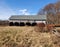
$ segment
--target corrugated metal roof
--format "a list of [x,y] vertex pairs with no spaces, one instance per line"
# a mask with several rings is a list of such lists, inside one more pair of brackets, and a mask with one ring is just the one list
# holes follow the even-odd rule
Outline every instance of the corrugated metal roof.
[[14,15],[10,17],[9,20],[46,20],[46,15]]

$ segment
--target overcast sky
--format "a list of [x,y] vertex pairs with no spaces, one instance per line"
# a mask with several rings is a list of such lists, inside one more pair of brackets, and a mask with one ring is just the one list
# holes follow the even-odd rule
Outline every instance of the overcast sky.
[[8,19],[11,15],[36,15],[40,9],[41,9],[45,6],[50,3],[54,3],[58,0],[0,0],[0,20],[4,20]]

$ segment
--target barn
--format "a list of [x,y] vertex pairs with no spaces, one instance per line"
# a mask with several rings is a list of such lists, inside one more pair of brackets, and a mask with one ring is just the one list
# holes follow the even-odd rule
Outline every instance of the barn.
[[46,24],[46,15],[12,15],[9,19],[9,25],[12,26],[26,26],[24,25],[30,26],[34,26],[38,23],[41,23],[42,22]]

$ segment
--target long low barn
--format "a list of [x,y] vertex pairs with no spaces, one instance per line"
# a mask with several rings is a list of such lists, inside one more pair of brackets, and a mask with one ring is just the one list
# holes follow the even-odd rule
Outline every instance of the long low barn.
[[30,25],[34,26],[38,23],[42,23],[40,22],[46,23],[46,15],[14,15],[10,17],[9,20],[9,25],[12,26],[17,26],[21,25],[19,26],[29,25],[30,27]]

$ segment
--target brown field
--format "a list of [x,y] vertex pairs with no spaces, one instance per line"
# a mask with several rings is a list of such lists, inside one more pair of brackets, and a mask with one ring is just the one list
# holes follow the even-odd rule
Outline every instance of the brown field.
[[6,26],[7,27],[2,26],[4,27],[0,27],[0,47],[60,47],[60,38],[55,35],[56,34],[51,33],[47,32],[49,33],[43,32],[44,33],[38,32],[35,31],[35,27],[27,27],[29,26],[21,27],[17,27],[13,26],[15,27],[10,26],[12,27]]

